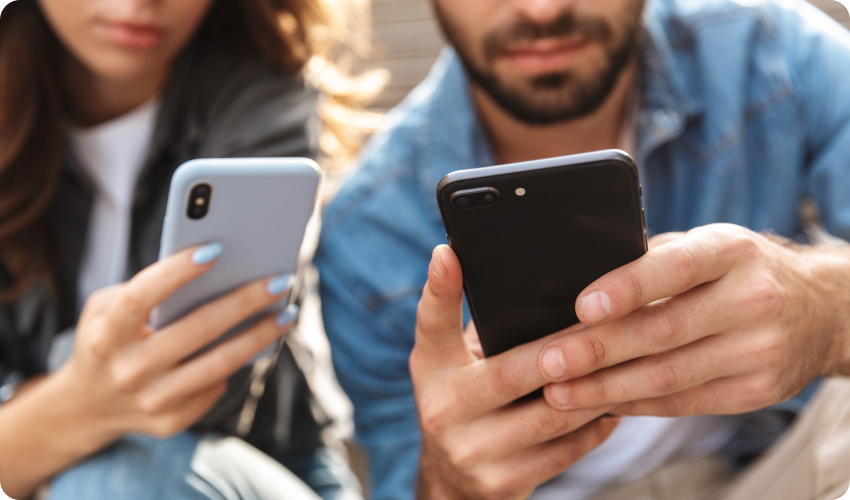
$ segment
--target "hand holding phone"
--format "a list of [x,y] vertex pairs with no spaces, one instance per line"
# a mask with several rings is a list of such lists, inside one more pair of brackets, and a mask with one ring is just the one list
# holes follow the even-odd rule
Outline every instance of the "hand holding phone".
[[449,241],[462,265],[466,298],[486,356],[491,356],[564,329],[578,322],[575,305],[578,294],[599,277],[643,255],[647,248],[637,169],[632,159],[621,151],[612,150],[455,172],[443,177],[437,189],[438,201]]
[[[321,175],[318,167],[312,160],[301,158],[259,158],[193,160],[179,167],[172,179],[161,241],[160,259],[190,246],[216,241],[227,249],[218,262],[215,269],[177,291],[156,308],[152,317],[152,325],[157,329],[171,323],[203,304],[253,280],[280,274],[296,275],[299,255],[307,224],[314,210]],[[238,328],[224,337],[238,333]]]

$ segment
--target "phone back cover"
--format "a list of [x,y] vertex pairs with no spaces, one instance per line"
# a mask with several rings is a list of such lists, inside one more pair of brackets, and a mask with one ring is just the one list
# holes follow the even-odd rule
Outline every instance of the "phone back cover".
[[[646,250],[636,172],[630,159],[626,163],[616,158],[575,165],[558,166],[559,158],[529,163],[545,167],[516,173],[470,178],[485,173],[488,168],[452,173],[443,180],[438,196],[447,234],[463,268],[466,297],[486,355],[491,356],[566,328],[578,322],[574,303],[582,290],[604,274],[640,257]],[[471,210],[458,210],[450,201],[453,192],[481,187],[494,187],[502,194],[496,206]],[[522,197],[515,193],[520,187],[526,191]],[[510,170],[510,166],[500,166],[495,169]]]
[[[193,245],[214,242],[223,244],[223,251],[213,269],[179,290],[154,310],[151,323],[156,328],[161,328],[207,302],[253,280],[281,273],[295,273],[306,226],[314,208],[321,175],[317,165],[312,160],[300,158],[249,158],[245,159],[207,159],[190,161],[178,168],[172,179],[161,241],[160,259]],[[192,187],[205,182],[213,187],[207,216],[197,220],[187,217],[188,198]]]

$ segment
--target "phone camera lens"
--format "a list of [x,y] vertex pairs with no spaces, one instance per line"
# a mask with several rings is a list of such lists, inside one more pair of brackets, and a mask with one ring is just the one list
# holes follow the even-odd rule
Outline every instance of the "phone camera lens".
[[187,211],[187,216],[191,219],[200,219],[206,216],[209,209],[212,189],[210,185],[206,184],[200,184],[193,186],[189,196]]
[[492,193],[488,193],[484,195],[483,199],[485,202],[486,203],[492,203],[495,199],[495,198]]
[[469,199],[465,197],[456,197],[454,201],[455,206],[459,208],[465,208],[469,206]]

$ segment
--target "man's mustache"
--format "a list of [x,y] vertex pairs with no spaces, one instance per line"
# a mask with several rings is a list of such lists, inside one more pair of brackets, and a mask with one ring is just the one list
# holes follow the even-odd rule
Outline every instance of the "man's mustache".
[[564,12],[551,22],[544,24],[535,23],[527,20],[521,20],[507,27],[496,29],[485,37],[483,48],[485,56],[489,59],[496,57],[512,46],[522,42],[528,42],[548,38],[565,38],[579,36],[588,40],[593,40],[605,43],[611,39],[612,33],[610,26],[602,19],[587,17],[579,19],[573,12]]

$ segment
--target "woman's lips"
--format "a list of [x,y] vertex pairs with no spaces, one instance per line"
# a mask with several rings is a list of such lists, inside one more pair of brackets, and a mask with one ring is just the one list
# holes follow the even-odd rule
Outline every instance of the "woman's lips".
[[545,74],[562,71],[567,68],[582,52],[589,44],[588,40],[582,39],[566,41],[549,39],[536,41],[532,43],[511,49],[502,54],[505,58],[525,72],[534,75]]
[[109,37],[115,42],[127,48],[144,50],[154,48],[160,45],[165,40],[166,34],[165,30],[155,25],[129,22],[115,22],[105,21],[101,24]]

